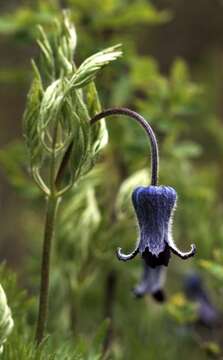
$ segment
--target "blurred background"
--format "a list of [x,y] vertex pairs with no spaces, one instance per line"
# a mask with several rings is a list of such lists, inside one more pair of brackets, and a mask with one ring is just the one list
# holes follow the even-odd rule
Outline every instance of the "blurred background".
[[[168,300],[163,304],[156,303],[149,293],[141,299],[135,299],[132,290],[141,279],[142,265],[139,258],[129,263],[119,263],[114,255],[117,246],[132,250],[138,236],[130,199],[133,188],[148,183],[149,172],[148,143],[143,131],[129,120],[107,121],[110,142],[99,159],[98,164],[65,199],[60,210],[53,253],[49,329],[77,343],[80,334],[88,343],[104,318],[110,318],[103,343],[103,351],[112,359],[177,359],[180,351],[181,359],[223,359],[223,303],[223,190],[222,186],[223,168],[223,0],[217,0],[63,0],[15,1],[9,0],[0,2],[0,178],[0,260],[5,264],[0,272],[2,280],[8,289],[8,273],[16,273],[17,278],[10,293],[13,308],[14,294],[21,289],[27,289],[27,299],[34,298],[38,295],[40,259],[45,204],[43,197],[35,187],[30,176],[22,132],[22,118],[32,77],[30,61],[39,54],[35,40],[37,24],[42,24],[50,33],[55,16],[61,16],[61,9],[70,8],[78,39],[75,61],[78,65],[88,56],[106,47],[119,43],[123,44],[123,57],[104,70],[97,79],[96,83],[103,108],[114,106],[124,106],[136,110],[149,120],[158,138],[160,149],[160,183],[174,187],[178,193],[178,206],[174,219],[173,229],[174,239],[181,249],[187,250],[192,242],[197,245],[197,256],[185,262],[173,256],[168,270],[165,288]],[[36,299],[28,307],[26,326],[32,328],[36,314]],[[15,305],[15,319],[21,315]]]

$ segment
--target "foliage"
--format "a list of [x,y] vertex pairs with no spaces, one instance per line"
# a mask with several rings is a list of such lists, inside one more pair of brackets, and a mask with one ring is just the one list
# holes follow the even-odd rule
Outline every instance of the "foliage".
[[[24,117],[24,129],[29,152],[28,157],[20,138],[0,150],[0,165],[11,185],[21,197],[27,197],[23,209],[17,209],[26,220],[27,225],[23,225],[23,236],[29,254],[22,271],[22,279],[29,288],[29,295],[22,293],[14,276],[4,266],[0,272],[3,286],[6,292],[15,323],[15,329],[6,344],[2,359],[101,359],[105,354],[115,359],[177,359],[180,351],[182,359],[208,359],[206,347],[217,342],[195,341],[197,334],[186,325],[196,320],[197,307],[186,300],[181,292],[182,276],[189,267],[199,267],[214,280],[210,282],[213,295],[221,293],[222,277],[222,256],[211,258],[214,247],[222,248],[222,237],[221,170],[218,163],[223,151],[222,145],[223,133],[220,120],[213,110],[210,98],[211,86],[207,83],[198,83],[193,80],[187,63],[182,59],[175,59],[167,75],[162,73],[156,60],[151,57],[146,44],[142,55],[138,48],[143,30],[149,38],[151,26],[157,26],[171,20],[172,14],[168,11],[158,11],[150,1],[122,1],[118,0],[90,1],[70,0],[66,2],[71,11],[62,15],[58,2],[52,0],[19,7],[13,12],[2,15],[0,21],[0,33],[14,44],[19,42],[29,46],[38,35],[39,53],[38,65],[32,61],[33,80]],[[94,80],[103,66],[121,55],[119,47],[102,48],[123,42],[124,57],[97,77],[97,85],[104,108],[111,106],[128,106],[137,110],[149,120],[158,136],[160,148],[160,182],[175,187],[179,195],[178,208],[175,218],[174,237],[177,243],[197,243],[198,257],[188,265],[173,261],[167,282],[168,303],[163,309],[148,299],[137,302],[131,295],[131,288],[138,282],[142,264],[136,261],[128,265],[118,263],[113,253],[118,245],[130,250],[137,237],[130,195],[135,186],[147,184],[149,177],[149,157],[147,140],[132,121],[123,118],[107,120],[110,138],[108,147],[104,148],[108,140],[105,125],[97,126],[90,133],[88,120],[100,111],[101,107]],[[40,169],[46,186],[49,186],[49,160],[53,145],[51,139],[53,125],[58,121],[64,132],[56,144],[58,165],[72,138],[75,143],[71,165],[65,177],[64,186],[75,183],[72,189],[64,195],[59,213],[52,265],[52,276],[50,304],[51,311],[49,329],[53,335],[47,338],[38,352],[32,342],[34,320],[37,311],[32,297],[37,291],[37,276],[39,271],[40,241],[42,230],[38,213],[42,205],[41,191],[32,184],[30,170],[41,188],[46,189],[40,179]],[[107,293],[107,284],[111,273],[115,274],[115,294]],[[112,328],[113,335],[109,348],[105,350],[106,338]],[[8,69],[12,82],[17,80],[20,73]],[[113,296],[112,314],[107,309]],[[106,317],[111,317],[111,323],[103,322]],[[78,40],[74,29],[72,19],[78,31]],[[30,159],[32,168],[27,170],[27,163]],[[98,153],[103,147],[103,153],[98,160]],[[97,158],[98,164],[90,171]],[[24,78],[30,74],[26,68]],[[55,22],[55,15],[62,21]],[[217,296],[216,303],[222,308]]]
[[[28,97],[27,104],[24,116],[24,133],[27,146],[29,150],[32,173],[38,185],[47,193],[47,186],[45,186],[39,172],[42,167],[43,162],[47,162],[48,158],[54,154],[54,163],[63,157],[65,153],[72,144],[71,155],[70,177],[72,183],[84,172],[94,160],[94,157],[101,147],[105,143],[106,131],[104,126],[99,125],[90,130],[88,104],[90,101],[91,112],[95,112],[100,105],[95,86],[93,80],[100,69],[110,62],[116,59],[121,55],[120,46],[112,47],[97,53],[84,61],[77,69],[73,61],[74,53],[76,46],[76,34],[75,29],[70,21],[68,13],[64,13],[64,18],[62,24],[55,22],[55,31],[52,38],[48,38],[43,29],[39,27],[39,37],[37,41],[41,51],[40,62],[41,66],[40,70],[33,61],[34,79]],[[80,89],[85,86],[83,93]],[[87,99],[85,103],[84,95]]]

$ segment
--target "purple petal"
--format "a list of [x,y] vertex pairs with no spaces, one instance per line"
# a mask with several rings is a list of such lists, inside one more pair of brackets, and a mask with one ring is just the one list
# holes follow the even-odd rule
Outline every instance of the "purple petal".
[[180,257],[181,259],[185,260],[195,255],[196,251],[196,247],[193,243],[191,246],[191,249],[189,251],[185,252],[180,251],[177,246],[174,242],[171,235],[169,235],[167,239],[167,242],[169,246],[173,253]]
[[167,265],[169,260],[170,254],[167,244],[167,240],[170,229],[170,217],[176,202],[176,191],[170,187],[164,186],[150,186],[148,187],[139,187],[133,192],[132,199],[138,221],[140,234],[139,251],[149,266]]
[[134,289],[134,293],[136,297],[142,297],[147,294],[149,294],[153,296],[157,301],[164,301],[165,294],[164,293],[163,288],[165,280],[166,274],[165,268],[162,266],[158,266],[154,269],[144,263],[144,266],[142,278],[140,282]]
[[131,253],[127,254],[122,253],[122,249],[120,248],[118,248],[116,253],[119,260],[126,261],[133,259],[138,253],[139,251],[138,245],[135,250]]

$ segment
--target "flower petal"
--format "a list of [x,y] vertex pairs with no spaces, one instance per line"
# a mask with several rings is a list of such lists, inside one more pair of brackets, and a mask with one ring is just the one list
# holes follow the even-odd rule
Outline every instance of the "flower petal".
[[147,187],[139,187],[135,189],[132,196],[132,200],[136,213],[138,221],[140,234],[139,251],[140,253],[147,263],[153,267],[160,265],[168,265],[170,252],[166,242],[170,229],[171,225],[170,219],[175,205],[177,196],[176,192],[173,188],[166,186],[151,186]]
[[137,246],[135,250],[131,253],[130,254],[126,254],[122,253],[122,249],[120,248],[118,248],[116,254],[119,260],[126,261],[133,259],[138,253],[139,251],[139,247]]
[[142,297],[147,294],[153,296],[155,300],[161,302],[165,300],[165,294],[163,288],[165,282],[166,274],[166,269],[162,266],[157,266],[156,268],[152,268],[149,266],[144,262],[144,265],[143,272],[141,280],[137,286],[135,287],[133,291],[136,297],[138,298]]
[[171,235],[167,238],[167,242],[170,248],[174,254],[175,254],[182,259],[185,260],[195,255],[196,251],[196,247],[195,244],[192,244],[190,250],[186,252],[181,252],[183,251],[179,250],[177,246],[174,242]]

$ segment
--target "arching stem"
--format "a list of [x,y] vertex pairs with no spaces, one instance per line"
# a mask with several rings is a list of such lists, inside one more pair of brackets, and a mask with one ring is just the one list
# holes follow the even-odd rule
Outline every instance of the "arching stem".
[[116,115],[122,115],[127,116],[135,120],[139,125],[143,127],[147,134],[149,138],[151,146],[151,185],[156,186],[158,182],[158,172],[159,160],[158,145],[156,137],[151,127],[145,119],[140,115],[134,111],[131,110],[126,108],[112,108],[103,111],[92,118],[90,122],[93,126],[96,122],[106,117]]

